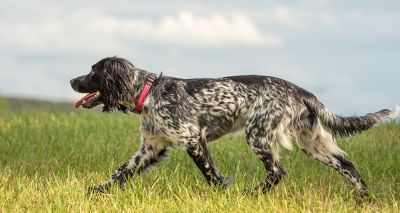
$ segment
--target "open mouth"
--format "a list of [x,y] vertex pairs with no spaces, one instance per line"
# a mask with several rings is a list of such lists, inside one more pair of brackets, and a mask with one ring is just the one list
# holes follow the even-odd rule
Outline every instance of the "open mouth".
[[75,108],[79,108],[81,106],[88,109],[92,108],[100,104],[101,104],[101,100],[100,102],[99,99],[101,96],[101,95],[100,91],[95,91],[97,92],[90,93],[86,95],[78,101],[75,104]]

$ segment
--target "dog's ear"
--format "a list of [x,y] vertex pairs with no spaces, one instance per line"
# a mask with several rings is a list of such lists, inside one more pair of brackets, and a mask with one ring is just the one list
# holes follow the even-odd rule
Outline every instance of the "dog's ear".
[[119,60],[106,60],[103,65],[103,70],[101,84],[103,100],[104,104],[103,111],[106,112],[110,112],[114,109],[117,109],[126,112],[127,108],[119,104],[119,101],[125,100],[129,100],[130,96],[133,91],[131,91],[130,82],[130,74],[133,74],[130,69],[133,69],[129,65]]

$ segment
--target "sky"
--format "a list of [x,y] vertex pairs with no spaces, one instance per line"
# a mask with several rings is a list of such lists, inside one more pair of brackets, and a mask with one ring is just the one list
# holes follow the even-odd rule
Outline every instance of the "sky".
[[162,72],[166,75],[184,78],[203,78],[253,74],[279,77],[292,82],[314,93],[331,111],[341,114],[361,114],[385,108],[391,108],[400,103],[399,85],[400,73],[400,0],[308,0],[296,1],[278,0],[230,1],[226,0],[212,1],[207,0],[199,1],[154,1],[94,1],[90,0],[48,1],[33,0],[29,1],[0,0],[0,96],[30,97],[58,101],[78,100],[81,95],[70,89],[69,80],[77,76],[89,73],[91,66],[102,58],[115,55],[128,59],[137,67],[156,73]]

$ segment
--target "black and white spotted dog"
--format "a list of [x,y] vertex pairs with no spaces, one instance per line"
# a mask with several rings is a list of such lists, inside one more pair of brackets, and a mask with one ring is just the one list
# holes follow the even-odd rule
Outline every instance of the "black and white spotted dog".
[[[367,186],[352,162],[344,158],[344,153],[337,145],[335,136],[350,136],[368,129],[385,118],[393,118],[398,115],[399,107],[395,111],[385,110],[359,117],[342,117],[328,112],[322,103],[311,93],[287,81],[272,77],[250,75],[208,79],[181,79],[163,76],[155,80],[143,104],[140,115],[142,136],[141,148],[124,164],[113,173],[111,179],[100,185],[91,188],[93,191],[106,192],[114,182],[122,185],[130,178],[140,173],[148,167],[160,161],[166,155],[168,148],[174,146],[183,148],[194,161],[210,185],[227,187],[233,178],[223,176],[218,172],[206,144],[228,133],[244,129],[246,141],[264,164],[267,174],[266,180],[256,187],[256,192],[265,192],[280,181],[286,173],[279,159],[280,146],[291,150],[293,140],[309,156],[337,170],[355,186],[362,196],[367,195]],[[82,106],[88,109],[103,103],[103,111],[110,112],[114,109],[125,112],[134,110],[142,90],[149,80],[158,77],[153,73],[137,68],[125,59],[113,57],[103,59],[93,65],[90,74],[71,79],[71,85],[74,90],[81,93],[96,93],[89,98],[81,100]]]

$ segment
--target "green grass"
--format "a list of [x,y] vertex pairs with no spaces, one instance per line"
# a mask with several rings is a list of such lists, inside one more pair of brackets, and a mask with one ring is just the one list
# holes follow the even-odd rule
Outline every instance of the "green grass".
[[382,125],[360,135],[339,142],[341,147],[349,153],[349,158],[355,162],[370,188],[372,202],[360,199],[353,187],[335,171],[310,159],[297,149],[290,151],[284,150],[281,154],[283,163],[288,173],[283,182],[266,195],[252,196],[243,193],[244,188],[252,188],[266,176],[262,164],[247,146],[241,135],[229,135],[211,144],[210,149],[221,173],[235,176],[235,181],[228,190],[216,190],[209,187],[192,161],[182,150],[176,149],[172,150],[168,159],[157,167],[134,179],[124,192],[117,189],[108,194],[87,196],[86,191],[87,187],[107,179],[114,170],[131,156],[139,146],[139,122],[137,117],[120,114],[104,114],[78,111],[74,112],[12,111],[0,109],[0,212],[29,211],[45,210],[50,211],[115,211],[126,210],[136,212],[246,212],[261,211],[265,212],[334,211],[384,211],[389,212],[398,211],[400,202],[400,125],[394,123]]

